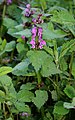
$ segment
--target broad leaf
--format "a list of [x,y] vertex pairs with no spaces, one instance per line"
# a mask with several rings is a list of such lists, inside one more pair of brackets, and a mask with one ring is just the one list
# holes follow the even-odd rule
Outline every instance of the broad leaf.
[[60,10],[62,11],[57,12],[59,11],[55,11],[52,18],[51,17],[51,21],[58,23],[68,25],[66,24],[70,25],[75,23],[75,20],[72,14],[71,14],[66,10]]
[[12,79],[7,75],[2,75],[4,76],[0,76],[0,86],[4,86],[3,87],[7,86],[7,87],[11,85],[12,83]]
[[11,67],[3,66],[4,67],[0,67],[0,76],[4,75],[8,73],[12,72],[12,68]]
[[63,71],[67,70],[68,66],[66,61],[65,60],[63,56],[62,60],[61,58],[59,62],[60,66],[60,69]]
[[59,38],[65,37],[67,34],[61,30],[56,30],[52,31],[47,28],[44,28],[43,31],[43,38],[47,40],[49,40]]
[[30,114],[31,112],[29,106],[25,105],[25,103],[19,102],[18,101],[14,104],[15,106],[15,107],[18,111],[19,112],[26,112]]
[[75,109],[75,107],[72,103],[64,102],[64,108],[69,109]]
[[13,50],[14,50],[16,43],[15,41],[10,41],[12,42],[7,43],[5,47],[5,51],[8,52],[12,51]]
[[75,39],[68,41],[65,43],[63,45],[61,49],[59,59],[65,55],[74,45],[75,47]]
[[69,113],[69,110],[68,110],[64,108],[63,103],[62,101],[59,101],[55,104],[54,109],[53,113],[55,114],[64,115],[65,115]]
[[48,99],[48,95],[46,91],[44,90],[37,90],[35,91],[36,97],[33,98],[32,101],[36,106],[39,110],[45,103]]
[[35,88],[36,87],[36,83],[32,83],[28,82],[29,83],[23,84],[22,85],[20,88],[20,89],[25,90],[31,90]]
[[30,37],[31,35],[31,31],[29,29],[25,29],[25,30],[20,31],[12,34],[16,35],[20,35],[20,37],[24,35],[26,37]]
[[53,61],[52,62],[50,58],[48,58],[46,59],[45,60],[43,64],[41,71],[42,76],[46,77],[56,74],[60,74],[62,72],[60,70],[56,68],[56,66]]
[[71,98],[75,97],[75,89],[71,86],[69,85],[68,84],[64,90],[65,94],[70,98]]
[[6,16],[3,20],[3,25],[7,27],[8,28],[10,28],[17,25],[17,22],[16,21],[9,18],[6,18]]
[[44,0],[40,0],[40,3],[43,10],[47,9],[46,1]]
[[49,56],[52,61],[52,59],[47,53],[43,51],[39,51],[35,50],[35,51],[30,50],[27,54],[28,57],[30,61],[34,67],[34,68],[36,71],[37,72],[42,66],[45,61],[46,63],[46,60]]
[[34,94],[31,92],[27,90],[20,90],[17,95],[17,98],[19,102],[31,102],[33,97],[34,97]]
[[35,75],[33,68],[29,68],[29,65],[30,63],[28,59],[24,60],[26,61],[21,62],[14,67],[12,71],[13,74],[18,76],[22,75],[23,76],[28,76],[26,75],[33,76]]

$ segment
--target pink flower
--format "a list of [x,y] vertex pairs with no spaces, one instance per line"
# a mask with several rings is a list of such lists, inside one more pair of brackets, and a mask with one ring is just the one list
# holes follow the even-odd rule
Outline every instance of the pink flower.
[[36,45],[35,40],[32,39],[30,42],[30,43],[32,46],[32,48],[35,48],[35,43]]
[[[31,43],[33,50],[35,48],[39,49],[38,48],[42,49],[45,44],[46,46],[46,42],[42,39],[42,34],[43,30],[40,26],[39,28],[37,27],[33,27],[31,33],[32,31],[32,40],[30,41],[30,45]],[[38,41],[36,41],[36,36],[38,36]]]
[[40,49],[42,49],[45,44],[46,46],[46,42],[43,40],[41,40],[39,46]]
[[25,11],[25,16],[28,17],[32,14],[31,13],[30,9],[26,8]]
[[24,34],[21,38],[24,40],[25,38]]
[[7,5],[11,4],[12,2],[12,0],[7,0]]
[[35,28],[32,28],[32,36],[35,37],[36,37],[37,31],[37,27],[33,27]]
[[30,8],[30,4],[27,4],[26,6],[29,10]]
[[32,20],[33,23],[36,23],[36,19],[34,17]]
[[40,26],[38,29],[38,34],[40,40],[42,38],[42,34],[43,30]]

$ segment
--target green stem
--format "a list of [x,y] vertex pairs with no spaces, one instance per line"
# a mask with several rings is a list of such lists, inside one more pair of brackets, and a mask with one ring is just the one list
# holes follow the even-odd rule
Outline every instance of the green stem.
[[0,103],[0,111],[1,109],[1,101]]
[[18,113],[17,116],[17,120],[19,120],[18,117]]
[[43,120],[45,115],[44,114],[44,107],[42,105],[41,109],[41,113],[42,119]]
[[41,81],[41,76],[39,72],[37,73],[35,74],[37,74],[38,86],[40,85]]
[[74,52],[72,52],[72,53],[69,66],[69,77],[71,78],[72,69],[72,65],[74,56]]
[[4,5],[3,10],[2,18],[2,22],[1,29],[0,36],[2,36],[3,28],[3,20],[5,16],[6,9],[6,5]]
[[69,1],[69,4],[70,8],[69,6],[70,10],[71,15],[72,13],[72,1]]
[[62,97],[63,95],[64,97],[64,94],[60,89],[58,85],[59,84],[53,81],[55,80],[52,80],[49,76],[48,78],[54,85],[56,92],[57,90],[58,96]]
[[47,78],[53,83],[55,87],[58,87],[56,83],[49,77]]
[[6,114],[5,107],[5,103],[3,103],[3,108],[5,120],[6,120]]
[[10,60],[11,62],[13,59],[14,53],[14,49],[11,53]]

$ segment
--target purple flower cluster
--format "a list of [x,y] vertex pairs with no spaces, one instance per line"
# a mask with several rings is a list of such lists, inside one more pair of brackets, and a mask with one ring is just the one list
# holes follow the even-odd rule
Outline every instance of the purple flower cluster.
[[26,7],[25,11],[25,15],[26,17],[30,17],[33,13],[34,15],[34,11],[31,10],[31,8],[30,4],[27,4]]
[[39,24],[43,23],[43,20],[41,18],[42,14],[39,14],[37,18],[33,18],[32,21],[34,24]]
[[[33,18],[32,21],[34,23],[32,23],[34,27],[33,27],[31,31],[32,33],[32,41],[31,39],[30,44],[33,46],[31,46],[34,50],[34,48],[37,49],[42,49],[45,44],[46,46],[46,42],[42,39],[43,30],[42,27],[37,27],[37,24],[40,24],[44,22],[42,19],[42,14],[38,14],[37,18]],[[31,15],[35,14],[36,11],[31,9],[31,8],[30,4],[27,4],[25,10],[25,16],[28,17],[34,17],[32,16]],[[24,25],[24,26],[28,25],[27,26],[29,25],[27,21]],[[22,36],[23,41],[25,39],[27,38],[24,36]],[[31,24],[30,23],[30,25],[31,25]]]
[[[46,46],[46,42],[42,39],[42,35],[43,29],[40,27],[36,27],[32,28],[32,41],[31,39],[30,43],[32,46],[32,48],[38,48],[42,49],[45,44]],[[37,37],[35,36],[38,36],[38,40],[36,39]]]
[[10,4],[12,3],[12,0],[8,0],[6,1],[8,6]]
[[24,112],[19,114],[22,116],[24,116],[28,117],[30,115],[28,113]]

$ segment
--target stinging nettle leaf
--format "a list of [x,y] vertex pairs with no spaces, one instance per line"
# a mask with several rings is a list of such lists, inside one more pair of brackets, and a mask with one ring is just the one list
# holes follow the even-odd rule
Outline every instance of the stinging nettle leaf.
[[47,77],[55,74],[60,74],[62,72],[60,70],[56,68],[56,66],[53,61],[52,62],[50,58],[48,58],[44,60],[46,61],[43,62],[42,70],[41,68],[41,73],[43,77]]
[[36,83],[32,83],[28,82],[29,83],[23,84],[22,85],[20,88],[20,89],[25,90],[31,90],[35,88],[36,87]]
[[26,37],[30,37],[31,35],[31,31],[29,29],[25,29],[25,30],[20,31],[12,34],[17,35],[23,36],[24,35]]
[[17,97],[18,101],[23,102],[31,102],[33,97],[34,97],[34,94],[30,91],[26,90],[22,89],[24,90],[20,90],[17,95]]
[[69,85],[68,84],[64,90],[65,94],[70,98],[71,98],[75,97],[75,89],[71,86]]
[[48,99],[48,95],[47,91],[43,90],[37,90],[35,91],[36,97],[33,98],[32,101],[36,106],[39,110],[45,103]]
[[65,108],[64,109],[63,103],[64,105],[63,101],[59,101],[55,104],[54,109],[53,113],[55,114],[64,115],[65,115],[69,113],[69,110]]
[[34,68],[36,71],[36,72],[41,68],[43,64],[49,56],[51,61],[52,60],[53,60],[51,56],[50,56],[44,51],[40,51],[36,50],[34,51],[30,50],[29,52],[28,50],[27,56],[34,67]]
[[12,70],[12,74],[19,76],[21,75],[24,76],[29,76],[27,75],[31,76],[35,76],[34,70],[29,68],[30,67],[28,67],[30,63],[28,59],[25,59],[25,60],[16,65]]

